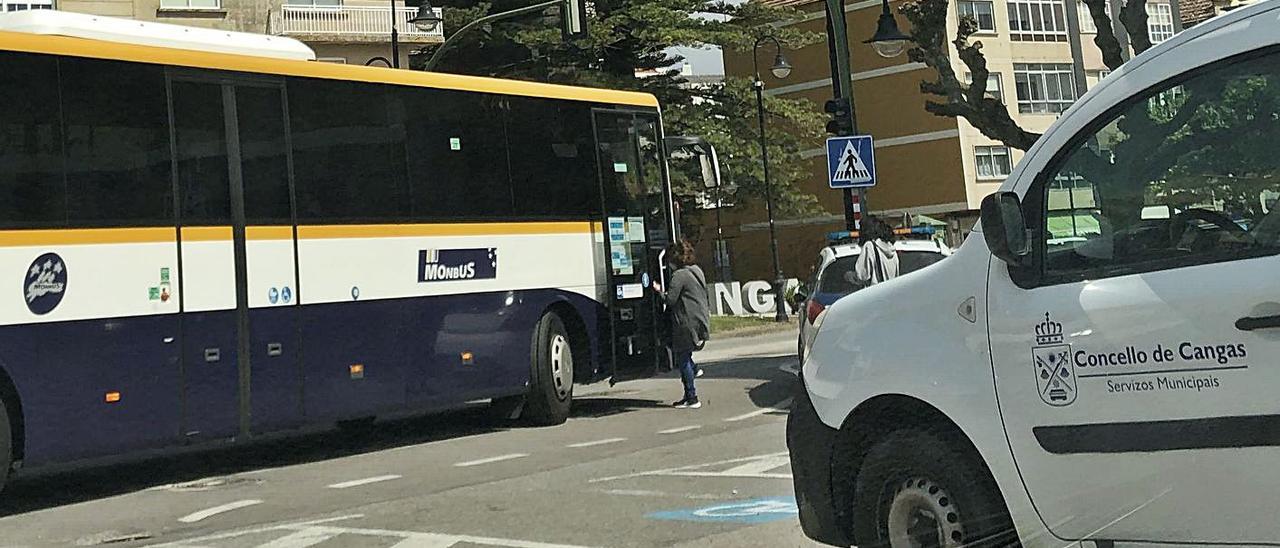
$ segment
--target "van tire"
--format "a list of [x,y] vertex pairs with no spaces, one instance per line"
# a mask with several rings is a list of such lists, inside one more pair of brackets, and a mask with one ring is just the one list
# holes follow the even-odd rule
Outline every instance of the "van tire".
[[7,479],[12,469],[13,455],[13,443],[12,430],[8,415],[7,407],[4,401],[0,399],[0,491],[3,491]]
[[569,418],[573,388],[573,347],[564,321],[554,312],[546,312],[533,329],[531,349],[531,381],[522,416],[525,421],[533,425],[550,426],[564,423]]
[[852,526],[855,544],[862,547],[886,547],[900,545],[906,532],[923,531],[930,539],[946,539],[938,545],[945,547],[974,546],[992,547],[1019,546],[1018,538],[1005,504],[993,479],[982,462],[977,462],[935,432],[910,429],[890,433],[869,450],[856,474],[852,505]]

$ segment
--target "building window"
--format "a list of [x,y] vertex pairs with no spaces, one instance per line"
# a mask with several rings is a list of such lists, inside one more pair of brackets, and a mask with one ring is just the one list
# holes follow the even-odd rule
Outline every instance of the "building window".
[[[1000,73],[996,72],[989,72],[987,82],[985,93],[986,97],[998,100],[1004,102],[1002,81]],[[966,73],[966,80],[971,86],[973,82],[973,77],[972,73]]]
[[37,10],[41,9],[50,10],[54,9],[54,4],[52,0],[38,0],[8,1],[0,0],[0,12],[11,12],[29,10]]
[[1042,64],[1038,63],[1026,64],[1014,63],[1015,83],[1019,113],[1062,113],[1077,99],[1073,81],[1071,64]]
[[342,0],[285,0],[283,5],[292,6],[321,7],[334,8],[343,6]]
[[1008,177],[1011,172],[1010,152],[1008,146],[975,146],[975,162],[977,170],[977,178],[981,180],[1002,179]]
[[[1097,29],[1088,6],[1082,1],[1077,1],[1077,7],[1080,23],[1080,28],[1082,33],[1096,33]],[[1109,18],[1111,15],[1111,6],[1109,1],[1104,3],[1104,12]]]
[[1017,0],[1008,2],[1011,38],[1016,41],[1067,42],[1067,27],[1064,12],[1064,4],[1062,0]]
[[971,17],[977,24],[978,32],[995,32],[994,11],[993,2],[989,1],[973,0],[960,0],[958,3],[958,12],[960,17]]
[[1150,39],[1153,44],[1167,40],[1173,36],[1175,32],[1172,13],[1171,4],[1167,3],[1148,2],[1146,5],[1148,16],[1148,30]]
[[217,9],[221,7],[221,0],[161,0],[160,8],[165,9]]

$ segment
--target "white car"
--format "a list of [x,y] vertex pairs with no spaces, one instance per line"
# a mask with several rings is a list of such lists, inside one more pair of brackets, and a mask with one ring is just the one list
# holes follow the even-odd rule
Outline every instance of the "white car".
[[[861,288],[854,276],[854,266],[857,258],[861,253],[861,247],[855,243],[840,243],[825,247],[820,251],[812,280],[807,285],[807,293],[797,294],[797,310],[801,311],[799,321],[798,355],[803,361],[804,350],[812,341],[812,323],[821,312],[841,298]],[[951,254],[951,249],[943,243],[930,239],[918,239],[912,240],[900,239],[893,243],[899,257],[899,274],[903,275],[936,263]],[[933,234],[932,230],[923,233]],[[913,229],[905,229],[908,233]]]
[[[1035,143],[996,194],[983,201],[980,228],[951,257],[931,268],[850,294],[817,316],[815,337],[806,355],[787,433],[801,524],[807,536],[832,545],[893,546],[1027,545],[1088,547],[1280,545],[1280,258],[1280,212],[1273,208],[1280,181],[1280,0],[1268,0],[1238,9],[1187,30],[1132,59],[1089,91]],[[1065,233],[1061,210],[1047,209],[1058,189],[1088,198],[1089,233]],[[1066,245],[1047,245],[1062,238],[1084,238]],[[1142,214],[1163,205],[1170,215]]]

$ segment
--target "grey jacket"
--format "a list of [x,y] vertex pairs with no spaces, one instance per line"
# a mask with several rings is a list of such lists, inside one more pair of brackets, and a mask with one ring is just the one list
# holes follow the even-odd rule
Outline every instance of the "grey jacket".
[[696,349],[709,338],[709,319],[708,292],[703,271],[696,265],[690,265],[676,270],[673,274],[664,295],[672,323],[671,344],[672,352],[688,352]]

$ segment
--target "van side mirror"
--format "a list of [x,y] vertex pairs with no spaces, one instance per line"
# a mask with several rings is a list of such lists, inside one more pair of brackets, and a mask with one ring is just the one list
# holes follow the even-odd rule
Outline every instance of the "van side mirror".
[[999,259],[1011,265],[1019,265],[1029,253],[1029,242],[1020,201],[1016,193],[1006,191],[988,195],[981,204],[981,213],[982,231],[989,250]]

